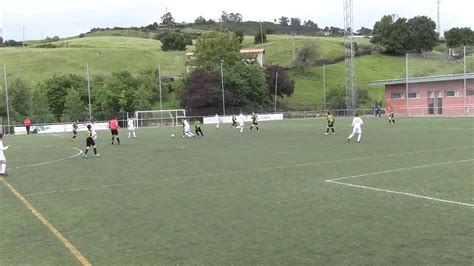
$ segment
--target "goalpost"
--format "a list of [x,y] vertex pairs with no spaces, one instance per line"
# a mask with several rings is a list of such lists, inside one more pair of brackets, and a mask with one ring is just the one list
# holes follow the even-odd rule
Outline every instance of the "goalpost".
[[135,111],[136,128],[143,127],[151,127],[174,126],[178,126],[181,122],[186,116],[185,109],[171,109],[167,110],[157,110]]

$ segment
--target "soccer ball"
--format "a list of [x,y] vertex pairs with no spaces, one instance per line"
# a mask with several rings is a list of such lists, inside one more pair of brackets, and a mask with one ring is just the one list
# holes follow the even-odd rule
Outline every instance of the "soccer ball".
[[174,138],[176,136],[173,134],[171,134],[171,138]]

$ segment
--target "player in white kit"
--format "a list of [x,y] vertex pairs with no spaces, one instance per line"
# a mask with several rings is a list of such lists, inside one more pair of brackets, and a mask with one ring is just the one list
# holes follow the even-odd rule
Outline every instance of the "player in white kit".
[[349,142],[354,135],[355,134],[357,133],[358,135],[357,142],[360,143],[360,141],[362,133],[362,128],[361,128],[363,123],[362,119],[358,117],[358,115],[356,112],[354,119],[353,117],[352,126],[352,133],[348,136],[347,141]]
[[131,136],[131,133],[133,133],[133,137],[136,138],[136,136],[134,124],[133,118],[129,118],[127,121],[128,131],[128,138],[132,137]]
[[3,146],[3,133],[0,133],[0,170],[0,176],[5,176],[7,175],[6,170],[6,162],[7,162],[5,157],[3,151],[8,149],[10,147],[9,145],[5,146]]
[[240,128],[240,132],[242,133],[244,129],[244,117],[242,113],[241,112],[237,119],[239,125],[235,128],[237,129],[238,128]]
[[183,139],[185,136],[189,138],[194,137],[194,135],[191,131],[191,129],[188,121],[186,120],[188,119],[183,119]]
[[216,113],[215,117],[216,123],[216,129],[218,129],[220,125],[220,119],[217,113]]

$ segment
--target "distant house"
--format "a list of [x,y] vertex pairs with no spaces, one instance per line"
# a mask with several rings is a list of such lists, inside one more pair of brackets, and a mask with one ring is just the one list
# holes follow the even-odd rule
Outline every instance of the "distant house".
[[386,108],[390,107],[397,115],[404,116],[419,116],[442,115],[474,115],[474,73],[467,73],[465,77],[463,74],[423,77],[404,79],[382,80],[367,83],[369,87],[380,86],[385,86]]
[[[240,49],[240,53],[242,54],[243,58],[244,61],[248,63],[258,62],[259,65],[263,67],[264,61],[265,49],[261,48],[243,48],[245,49]],[[194,53],[192,52],[187,52],[185,55],[188,61],[194,57]],[[190,71],[190,67],[188,67],[188,72]]]

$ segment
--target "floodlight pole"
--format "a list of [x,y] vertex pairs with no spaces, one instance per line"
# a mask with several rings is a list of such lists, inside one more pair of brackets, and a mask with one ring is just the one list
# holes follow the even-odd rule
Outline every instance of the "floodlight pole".
[[463,53],[464,51],[463,57],[464,55],[463,61],[464,59],[464,107],[465,113],[467,116],[467,84],[466,80],[467,76],[466,67],[466,46],[464,46]]
[[163,120],[162,115],[162,89],[161,72],[161,64],[158,64],[158,71],[159,87],[159,91],[160,107],[160,117],[161,115],[160,125],[162,122],[162,118]]
[[88,95],[88,99],[89,115],[89,120],[92,120],[91,103],[91,99],[90,86],[90,79],[89,66],[87,62],[86,65],[87,81]]
[[292,36],[292,64],[294,64],[295,60],[295,47],[294,38],[295,34],[293,31]]
[[323,65],[323,95],[324,111],[328,110],[327,109],[326,100],[326,68],[324,63]]
[[265,43],[264,42],[263,37],[263,33],[262,24],[260,20],[260,26],[261,40],[261,44]]
[[4,62],[4,82],[5,86],[6,100],[7,118],[8,132],[9,135],[10,133],[10,121],[9,106],[8,91],[7,74],[6,68],[6,64]]
[[409,115],[409,110],[408,95],[409,89],[408,80],[409,76],[408,71],[408,53],[406,53],[406,65],[405,63],[406,71],[405,69],[406,75],[405,79],[406,91],[405,95],[406,105],[406,111],[408,117]]
[[275,83],[274,101],[274,113],[276,113],[277,99],[278,82],[278,72],[276,72]]
[[225,102],[224,85],[223,68],[224,59],[223,61],[222,59],[220,63],[221,71],[221,81],[222,97],[223,113],[224,117],[226,115],[225,110]]

